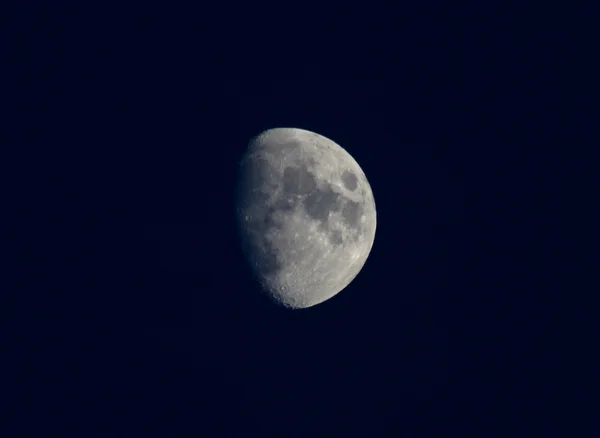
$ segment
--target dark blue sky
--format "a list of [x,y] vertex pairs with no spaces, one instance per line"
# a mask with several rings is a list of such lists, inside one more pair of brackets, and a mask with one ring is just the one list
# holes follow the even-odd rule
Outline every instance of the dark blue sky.
[[[18,140],[29,170],[15,184],[20,239],[14,254],[20,264],[17,306],[27,314],[11,338],[21,353],[15,371],[14,417],[29,437],[39,428],[53,436],[127,437],[333,436],[390,437],[490,436],[539,418],[531,407],[543,391],[544,372],[535,367],[545,314],[538,295],[547,265],[537,253],[545,250],[550,226],[535,213],[551,209],[551,198],[541,190],[554,144],[566,133],[558,121],[566,86],[549,75],[546,61],[561,47],[557,37],[543,38],[517,19],[510,31],[482,10],[488,21],[437,13],[430,28],[404,17],[396,39],[374,22],[366,47],[337,45],[333,36],[315,40],[306,54],[251,45],[240,28],[223,38],[210,24],[194,27],[189,14],[129,11],[117,14],[112,26],[98,12],[53,12],[69,23],[59,27],[46,10],[34,14],[12,43],[21,97],[14,112],[25,116]],[[293,312],[277,308],[260,298],[242,259],[233,224],[233,191],[237,161],[253,135],[274,127],[296,127],[315,131],[336,141],[353,155],[369,178],[377,205],[378,227],[372,254],[356,280],[335,298],[312,309]],[[277,39],[280,29],[272,29],[270,40]],[[545,144],[546,155],[536,153]]]

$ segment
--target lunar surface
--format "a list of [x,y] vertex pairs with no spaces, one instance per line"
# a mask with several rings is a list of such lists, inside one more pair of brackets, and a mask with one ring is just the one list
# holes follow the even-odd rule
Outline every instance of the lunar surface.
[[236,198],[236,217],[243,250],[252,270],[265,292],[278,304],[295,309],[311,307],[329,299],[345,288],[358,274],[363,267],[373,246],[376,227],[376,212],[373,194],[364,172],[349,153],[330,139],[310,131],[293,128],[278,128],[265,131],[252,140],[240,162]]

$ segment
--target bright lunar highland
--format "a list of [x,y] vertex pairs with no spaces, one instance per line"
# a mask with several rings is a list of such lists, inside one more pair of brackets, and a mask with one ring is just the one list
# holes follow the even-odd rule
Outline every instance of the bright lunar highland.
[[251,141],[239,164],[236,198],[236,218],[244,254],[262,288],[275,302],[289,308],[307,308],[326,301],[344,289],[358,274],[363,267],[373,246],[376,227],[376,210],[372,190],[362,169],[349,153],[330,139],[310,131],[293,128],[277,128],[264,131]]

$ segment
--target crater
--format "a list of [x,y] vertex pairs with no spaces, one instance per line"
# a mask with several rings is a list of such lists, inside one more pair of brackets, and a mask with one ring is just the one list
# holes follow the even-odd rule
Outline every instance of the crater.
[[351,172],[347,170],[342,173],[341,179],[344,185],[348,190],[353,191],[357,188],[357,177]]
[[333,230],[329,235],[330,239],[330,242],[335,245],[341,245],[343,242],[342,234],[341,231],[337,230]]
[[267,159],[254,156],[243,158],[240,163],[237,183],[236,184],[236,197],[240,205],[255,205],[258,203],[264,202],[265,198],[269,198],[271,194],[276,188],[277,184],[275,176],[277,172],[273,165]]
[[253,225],[246,229],[242,238],[242,248],[246,258],[249,262],[254,272],[260,276],[274,274],[280,270],[282,266],[277,250],[269,240],[265,238],[265,229],[268,229],[269,225],[260,223],[260,221],[250,218]]
[[283,197],[278,199],[273,205],[274,209],[278,211],[288,212],[294,210],[297,204],[297,198],[292,196],[286,196],[288,197]]
[[249,253],[251,260],[251,262],[254,266],[255,272],[261,275],[271,275],[279,271],[283,267],[277,256],[277,253],[272,244],[263,241],[261,245],[251,245],[254,247],[250,249]]
[[331,185],[321,190],[315,190],[306,197],[304,201],[305,212],[313,219],[323,221],[327,221],[330,211],[340,211],[341,204],[339,195],[332,190]]
[[262,221],[259,225],[259,229],[264,232],[266,232],[273,229],[273,228],[278,229],[282,229],[283,227],[280,221],[276,217],[277,210],[274,206],[268,208],[265,215],[262,219]]
[[283,179],[284,191],[289,194],[294,194],[301,195],[311,193],[317,186],[315,178],[307,169],[306,165],[302,165],[299,167],[285,167],[283,174]]
[[278,144],[277,147],[278,152],[285,153],[293,151],[301,148],[302,146],[301,142],[297,140],[290,139],[285,141]]

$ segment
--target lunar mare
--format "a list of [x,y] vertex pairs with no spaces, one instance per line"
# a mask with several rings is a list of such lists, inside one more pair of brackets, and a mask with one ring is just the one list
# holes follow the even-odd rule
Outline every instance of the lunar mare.
[[252,140],[240,162],[236,196],[236,217],[245,256],[265,292],[278,303],[288,308],[307,308],[327,300],[343,290],[358,274],[364,265],[373,245],[376,227],[376,211],[372,190],[362,169],[349,153],[330,139],[310,131],[294,128],[276,128],[264,132]]

